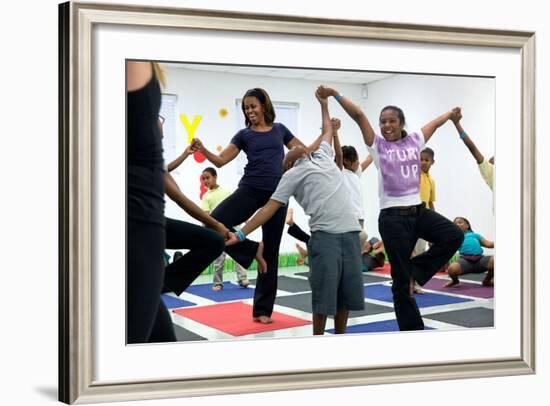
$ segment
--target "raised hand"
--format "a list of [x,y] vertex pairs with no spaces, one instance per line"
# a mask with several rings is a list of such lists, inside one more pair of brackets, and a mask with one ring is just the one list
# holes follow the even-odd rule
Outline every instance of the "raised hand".
[[316,93],[318,93],[320,98],[325,98],[325,99],[331,96],[335,96],[339,93],[333,88],[325,85],[320,85],[322,86],[319,86]]
[[195,151],[193,147],[193,143],[191,143],[185,148],[184,153],[184,154],[188,155],[192,155]]
[[331,125],[333,129],[334,130],[336,131],[340,129],[341,125],[341,123],[340,119],[336,118],[331,118]]
[[328,99],[325,97],[321,96],[321,95],[318,88],[315,93],[315,95],[318,101],[322,104],[327,105],[328,103]]
[[193,152],[197,151],[201,152],[205,150],[204,145],[203,145],[201,140],[195,137],[190,145],[190,146]]
[[461,120],[462,116],[461,109],[460,107],[456,107],[451,110],[451,114],[450,119],[454,122],[452,123],[457,123]]

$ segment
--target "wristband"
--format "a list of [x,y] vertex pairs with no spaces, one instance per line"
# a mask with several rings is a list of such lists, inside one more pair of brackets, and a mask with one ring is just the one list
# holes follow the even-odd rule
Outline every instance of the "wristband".
[[240,241],[242,242],[243,241],[246,239],[246,236],[244,232],[240,229],[236,231],[235,234],[239,240]]
[[343,97],[341,94],[337,94],[339,95],[334,96],[337,101],[340,102],[341,102],[341,101]]
[[463,138],[465,138],[467,134],[463,131],[462,130],[459,134],[460,139],[463,140],[465,139]]

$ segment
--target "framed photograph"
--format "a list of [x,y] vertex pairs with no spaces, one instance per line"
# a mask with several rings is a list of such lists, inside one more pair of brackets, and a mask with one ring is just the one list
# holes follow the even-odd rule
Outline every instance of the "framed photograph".
[[[535,373],[535,238],[535,103],[535,34],[528,32],[312,18],[205,10],[68,2],[59,6],[59,203],[60,232],[59,251],[59,398],[65,404],[179,397],[528,374]],[[128,346],[126,336],[126,65],[128,60],[155,61],[164,65],[173,80],[164,93],[171,107],[164,116],[188,113],[178,108],[201,92],[209,98],[202,108],[225,118],[223,139],[211,139],[212,147],[227,145],[239,121],[239,103],[243,95],[232,89],[238,75],[240,83],[272,83],[274,101],[306,143],[318,135],[320,114],[305,121],[302,111],[294,121],[295,110],[315,106],[314,87],[326,83],[340,84],[353,99],[361,102],[368,117],[377,117],[382,105],[397,104],[404,106],[412,129],[425,123],[434,108],[443,112],[457,105],[463,108],[464,120],[475,117],[476,127],[467,129],[489,156],[498,154],[500,164],[494,173],[492,193],[485,186],[451,122],[438,131],[443,143],[435,158],[441,174],[452,180],[446,194],[454,200],[481,206],[486,214],[474,213],[476,223],[487,228],[498,245],[497,267],[507,278],[499,278],[491,304],[492,325],[479,328],[426,330],[384,334],[303,335],[282,337],[265,335],[252,339],[212,339]],[[286,79],[294,81],[293,90],[312,96],[310,101],[284,95],[292,90],[278,85]],[[186,134],[175,134],[170,151],[175,154],[187,143]],[[359,135],[348,119],[341,124],[354,143],[359,143]],[[214,100],[216,93],[231,91],[232,97],[226,105]],[[219,129],[205,120],[203,124],[212,134]],[[243,169],[237,161],[233,172],[237,178]],[[368,192],[377,201],[374,180]],[[330,112],[346,115],[335,103]],[[196,184],[186,194],[198,193]],[[376,233],[373,220],[368,233]],[[188,124],[194,122],[189,109]],[[191,170],[192,180],[199,175]]]

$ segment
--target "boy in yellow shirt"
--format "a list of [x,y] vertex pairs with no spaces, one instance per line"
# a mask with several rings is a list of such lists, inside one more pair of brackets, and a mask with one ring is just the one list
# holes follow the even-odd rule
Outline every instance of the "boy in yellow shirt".
[[420,190],[420,194],[421,200],[425,203],[426,207],[430,209],[435,210],[434,206],[435,198],[435,183],[434,179],[430,176],[429,171],[431,167],[434,163],[434,151],[430,148],[426,148],[421,151],[420,159],[421,163]]
[[[427,147],[421,151],[420,158],[420,165],[421,169],[420,180],[420,198],[428,209],[435,210],[434,202],[436,198],[435,185],[435,180],[430,176],[429,171],[434,162],[434,151],[430,148]],[[413,251],[413,256],[419,255],[426,251],[427,246],[426,241],[422,239],[418,239]],[[419,285],[415,282],[413,289],[414,293],[422,294],[424,292]]]
[[[222,187],[217,183],[217,173],[215,169],[211,167],[207,167],[202,172],[201,177],[204,184],[209,190],[203,195],[201,208],[209,214],[226,198],[232,193],[229,190]],[[214,274],[212,291],[220,291],[223,287],[223,276],[224,264],[226,256],[224,251],[214,262]],[[247,277],[247,271],[235,261],[235,269],[237,274],[238,284],[242,287],[246,288],[250,283]]]

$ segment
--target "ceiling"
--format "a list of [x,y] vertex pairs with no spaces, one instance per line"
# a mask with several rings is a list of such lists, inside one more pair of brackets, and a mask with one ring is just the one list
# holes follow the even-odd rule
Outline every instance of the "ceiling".
[[387,78],[395,74],[389,73],[328,70],[312,69],[279,68],[271,67],[258,67],[227,65],[201,64],[167,63],[162,64],[168,68],[175,69],[196,70],[236,74],[262,76],[293,79],[298,79],[322,82],[331,82],[357,84],[364,84]]

